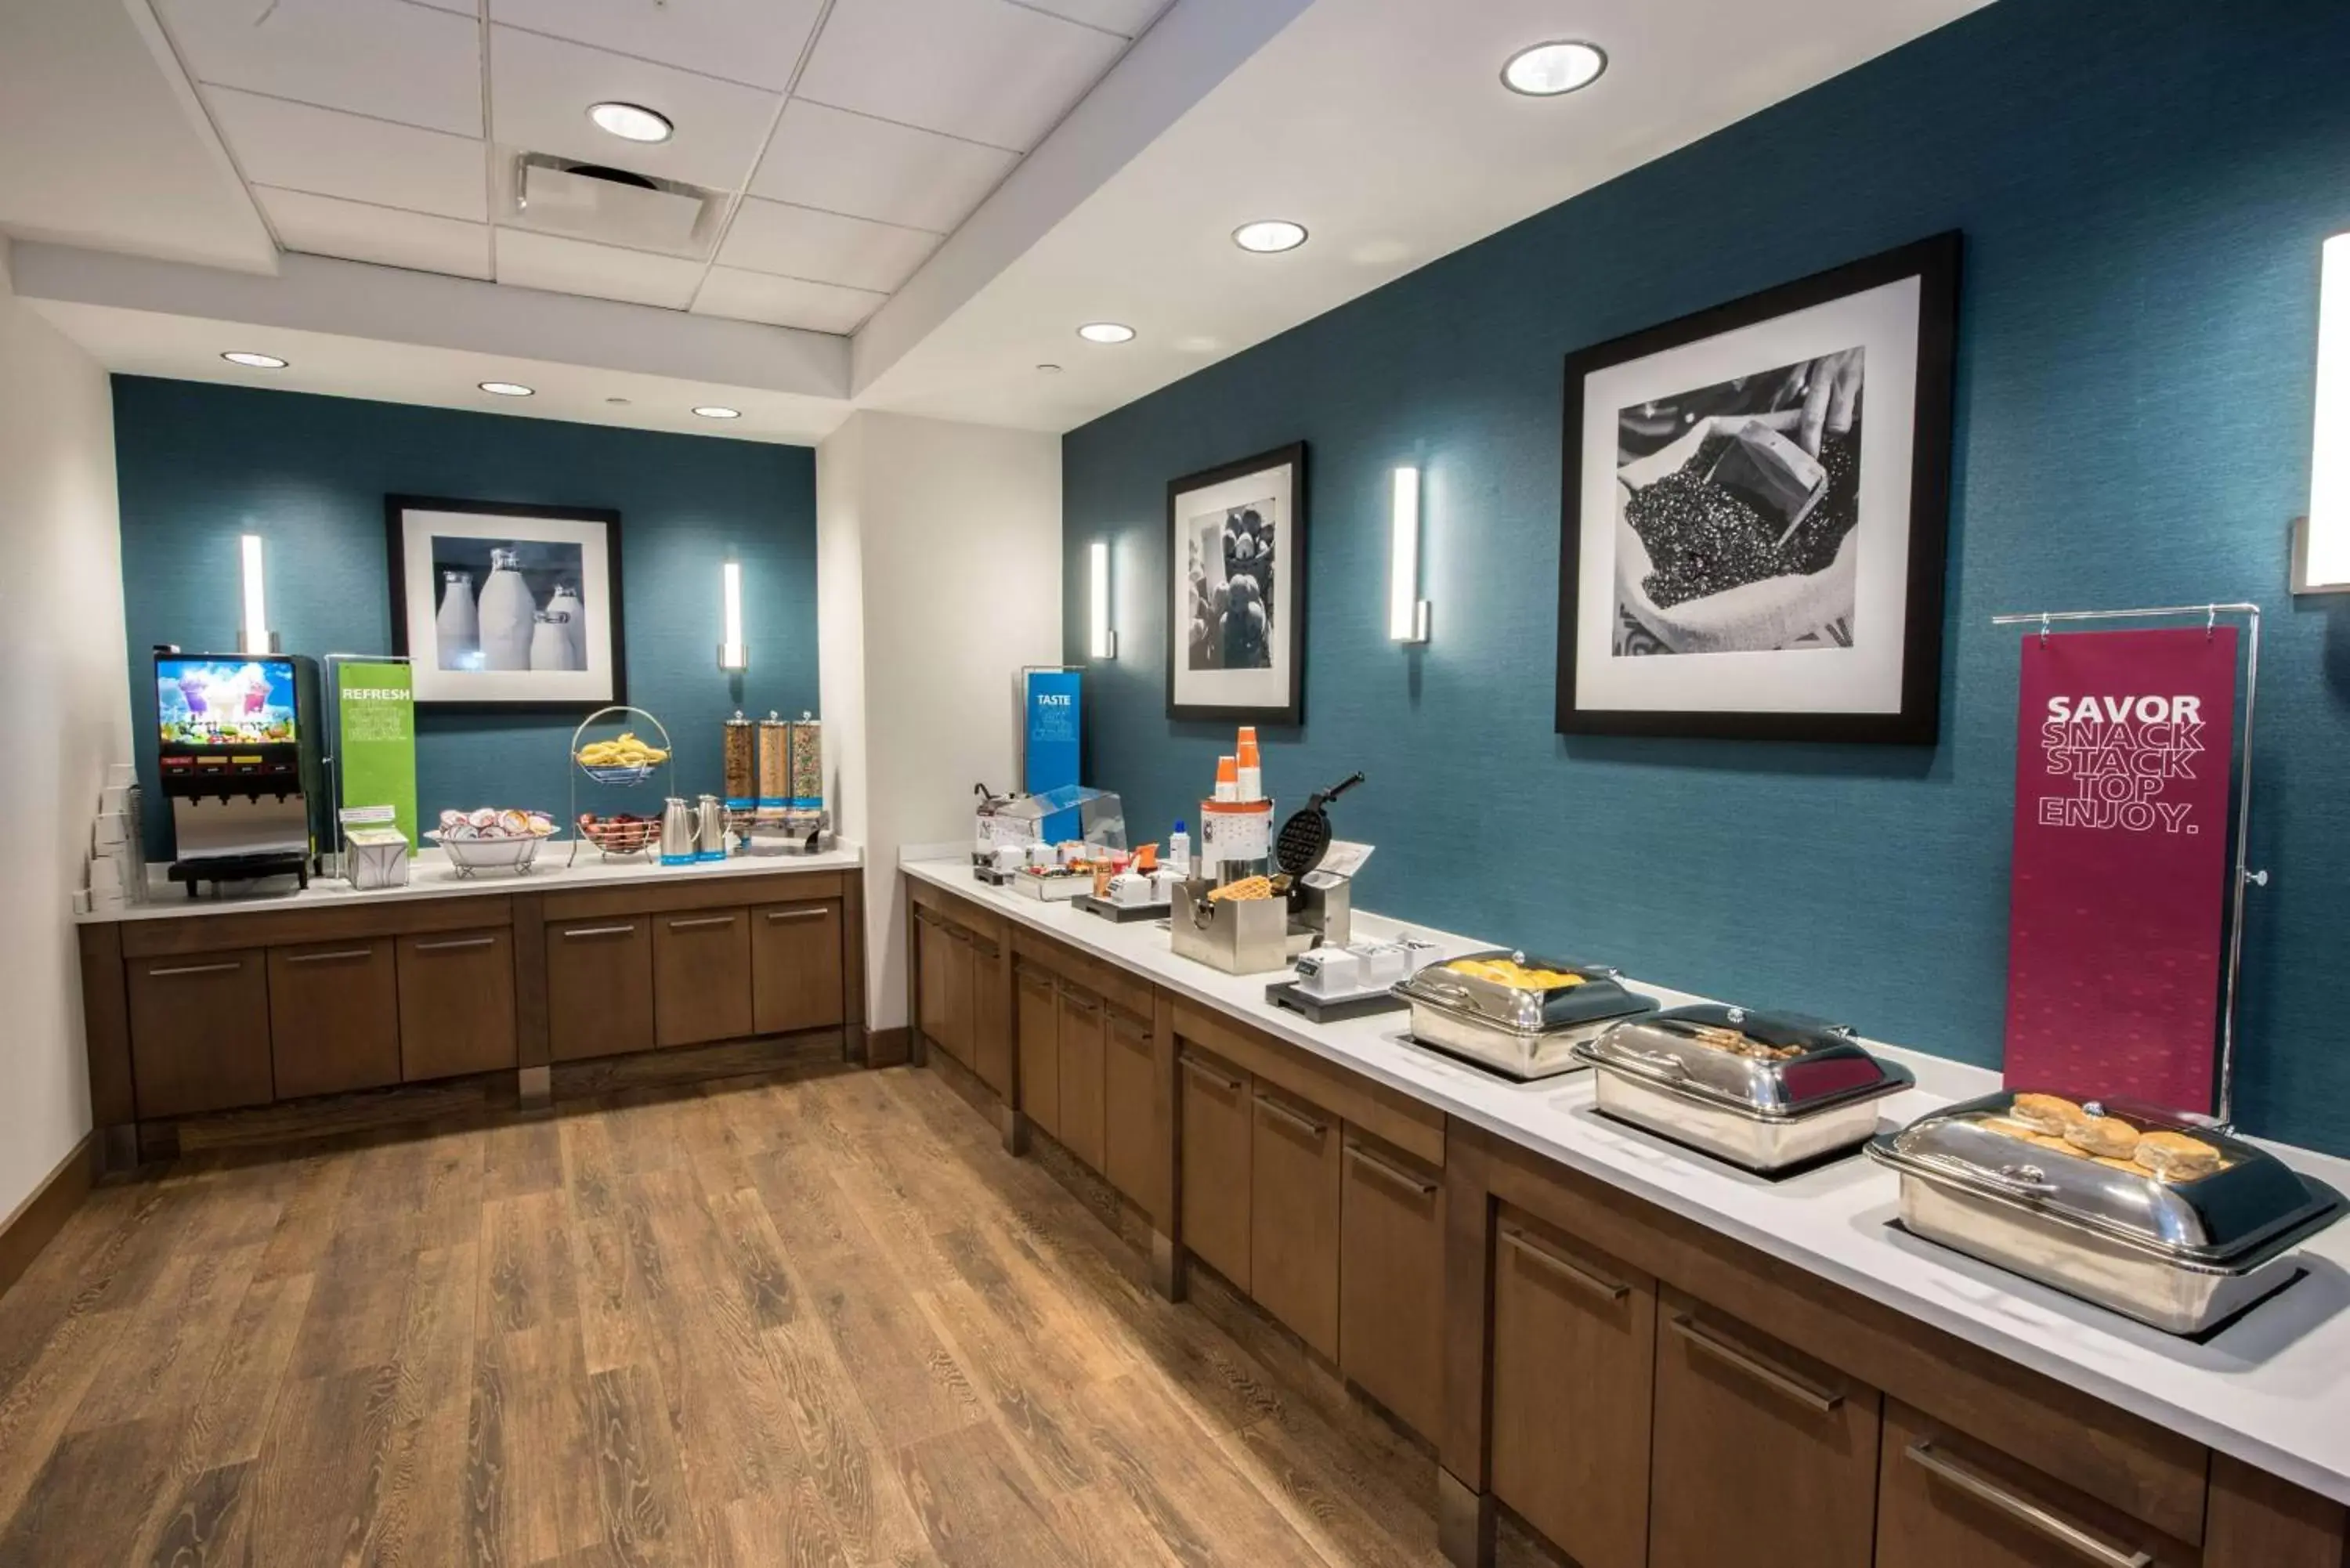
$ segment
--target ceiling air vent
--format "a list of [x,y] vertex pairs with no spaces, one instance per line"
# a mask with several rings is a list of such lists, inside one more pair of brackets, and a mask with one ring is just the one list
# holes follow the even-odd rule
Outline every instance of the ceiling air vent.
[[525,154],[519,160],[515,186],[515,223],[525,227],[604,244],[682,254],[700,254],[707,250],[720,204],[713,193],[679,182],[653,179],[613,168],[541,154]]

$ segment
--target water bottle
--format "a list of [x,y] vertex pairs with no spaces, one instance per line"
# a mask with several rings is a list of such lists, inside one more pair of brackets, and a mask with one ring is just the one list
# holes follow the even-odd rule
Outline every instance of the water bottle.
[[1190,840],[1185,821],[1178,819],[1169,841],[1169,867],[1179,875],[1188,878],[1191,874]]

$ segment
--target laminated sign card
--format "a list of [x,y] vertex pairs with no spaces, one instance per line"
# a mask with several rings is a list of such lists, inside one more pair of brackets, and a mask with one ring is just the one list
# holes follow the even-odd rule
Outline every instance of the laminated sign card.
[[2146,1101],[2168,1109],[2210,1110],[2230,817],[2229,814],[2238,639],[2234,627],[2027,635],[2022,647],[2004,1075],[2009,1087]]

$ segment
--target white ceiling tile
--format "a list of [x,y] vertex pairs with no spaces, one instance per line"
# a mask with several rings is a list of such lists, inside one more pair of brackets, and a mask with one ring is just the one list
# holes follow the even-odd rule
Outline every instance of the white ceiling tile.
[[1029,150],[1098,79],[1126,46],[1122,38],[1003,0],[837,0],[796,91],[819,102],[1023,151]]
[[502,284],[682,309],[691,301],[704,268],[700,263],[502,227],[495,234],[496,281]]
[[485,224],[335,199],[306,192],[255,186],[254,193],[287,250],[482,279],[491,277],[491,229]]
[[1020,160],[1016,153],[795,99],[785,108],[782,122],[751,184],[752,192],[770,199],[943,233],[952,231]]
[[746,197],[738,209],[718,255],[723,265],[886,293],[897,289],[941,242],[939,234]]
[[190,73],[201,82],[237,88],[477,138],[483,134],[479,23],[472,17],[404,0],[158,0],[158,10]]
[[693,313],[838,334],[853,333],[889,296],[885,294],[720,266],[712,268],[692,306]]
[[491,0],[491,20],[721,78],[783,90],[786,88],[821,11],[821,0]]
[[[725,190],[741,190],[757,159],[776,113],[779,95],[506,26],[491,28],[492,115],[500,144],[594,161],[640,174]],[[600,130],[586,117],[589,105],[608,99],[642,105],[668,117],[677,128],[671,140],[657,144],[630,143]]]
[[248,182],[472,221],[487,219],[484,145],[474,140],[219,88],[204,89],[213,119]]
[[1024,0],[1035,8],[1130,37],[1139,36],[1167,6],[1170,0]]

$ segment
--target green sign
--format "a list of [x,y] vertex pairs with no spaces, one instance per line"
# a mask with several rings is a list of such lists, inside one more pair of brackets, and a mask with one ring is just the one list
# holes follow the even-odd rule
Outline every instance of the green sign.
[[415,736],[412,670],[408,663],[349,661],[337,666],[338,763],[341,808],[390,805],[395,824],[415,847],[418,830],[415,762]]

